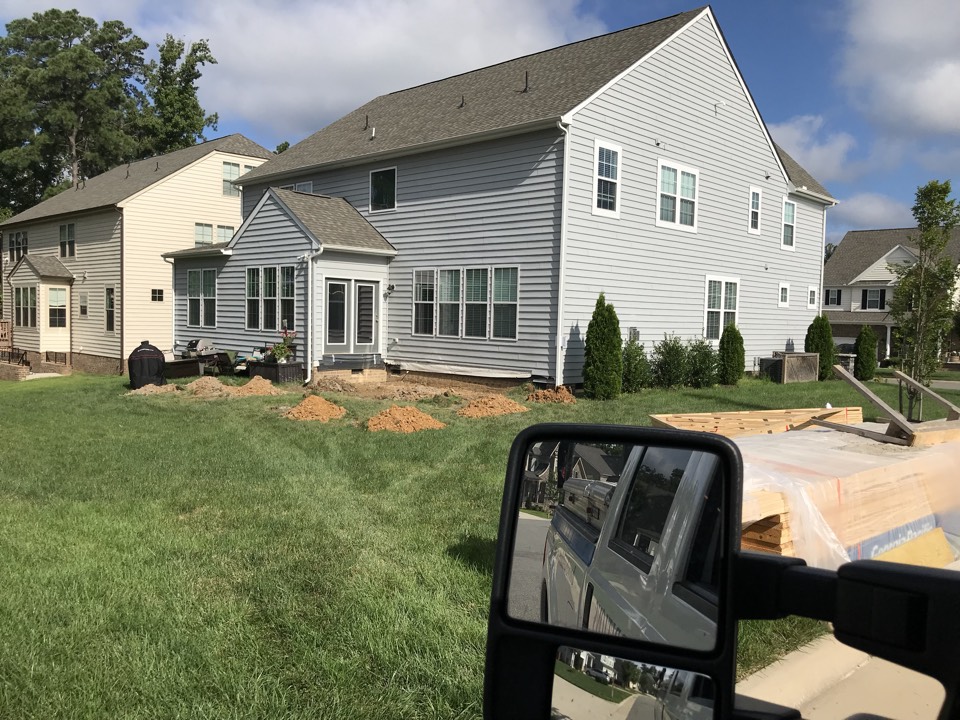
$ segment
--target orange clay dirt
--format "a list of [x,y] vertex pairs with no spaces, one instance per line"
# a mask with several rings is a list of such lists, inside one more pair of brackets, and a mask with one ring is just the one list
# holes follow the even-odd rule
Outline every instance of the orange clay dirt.
[[320,396],[308,395],[296,406],[284,413],[284,417],[291,419],[307,421],[311,420],[325,422],[343,417],[346,412],[345,408],[328,401]]
[[554,389],[544,389],[530,393],[526,399],[528,402],[541,403],[556,403],[571,404],[576,402],[576,399],[567,386],[560,386]]
[[492,394],[475,399],[459,410],[457,414],[463,417],[473,418],[490,417],[514,413],[527,412],[528,408],[503,395]]
[[429,415],[412,406],[401,407],[394,405],[372,417],[367,424],[369,431],[384,431],[408,433],[431,429],[441,429],[445,427],[444,423],[438,421]]

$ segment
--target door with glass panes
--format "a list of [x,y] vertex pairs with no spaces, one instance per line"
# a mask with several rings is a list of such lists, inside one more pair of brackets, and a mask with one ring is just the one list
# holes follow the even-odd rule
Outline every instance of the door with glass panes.
[[341,279],[327,279],[325,283],[324,300],[325,309],[324,336],[324,354],[367,354],[379,352],[378,334],[379,320],[378,291],[380,286],[378,282]]

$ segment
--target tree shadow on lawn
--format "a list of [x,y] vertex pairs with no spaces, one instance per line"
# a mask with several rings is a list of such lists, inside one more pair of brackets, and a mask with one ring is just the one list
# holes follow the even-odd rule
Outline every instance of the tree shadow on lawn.
[[492,576],[496,549],[496,541],[491,539],[472,535],[466,535],[457,543],[448,547],[447,554],[477,572],[487,576]]

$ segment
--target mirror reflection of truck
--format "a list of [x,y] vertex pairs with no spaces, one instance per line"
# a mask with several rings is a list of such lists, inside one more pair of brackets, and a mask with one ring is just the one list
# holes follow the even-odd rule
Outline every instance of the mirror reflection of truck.
[[654,712],[654,720],[712,720],[714,712],[714,686],[709,677],[682,670],[672,670],[665,677],[656,694],[656,704]]
[[716,455],[679,448],[658,448],[560,443],[557,453],[559,495],[545,542],[541,591],[541,619],[551,624],[592,630],[696,649],[712,649],[716,635],[717,580],[715,572],[719,535],[719,483],[713,482],[717,466]]

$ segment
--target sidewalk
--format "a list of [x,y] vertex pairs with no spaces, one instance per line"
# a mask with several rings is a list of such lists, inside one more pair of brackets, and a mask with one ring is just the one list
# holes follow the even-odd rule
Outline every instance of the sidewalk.
[[898,720],[935,720],[945,696],[942,686],[934,679],[871,656],[842,644],[829,634],[820,638],[738,683],[736,690],[739,694],[798,709],[805,720],[843,720],[859,713],[869,713]]

